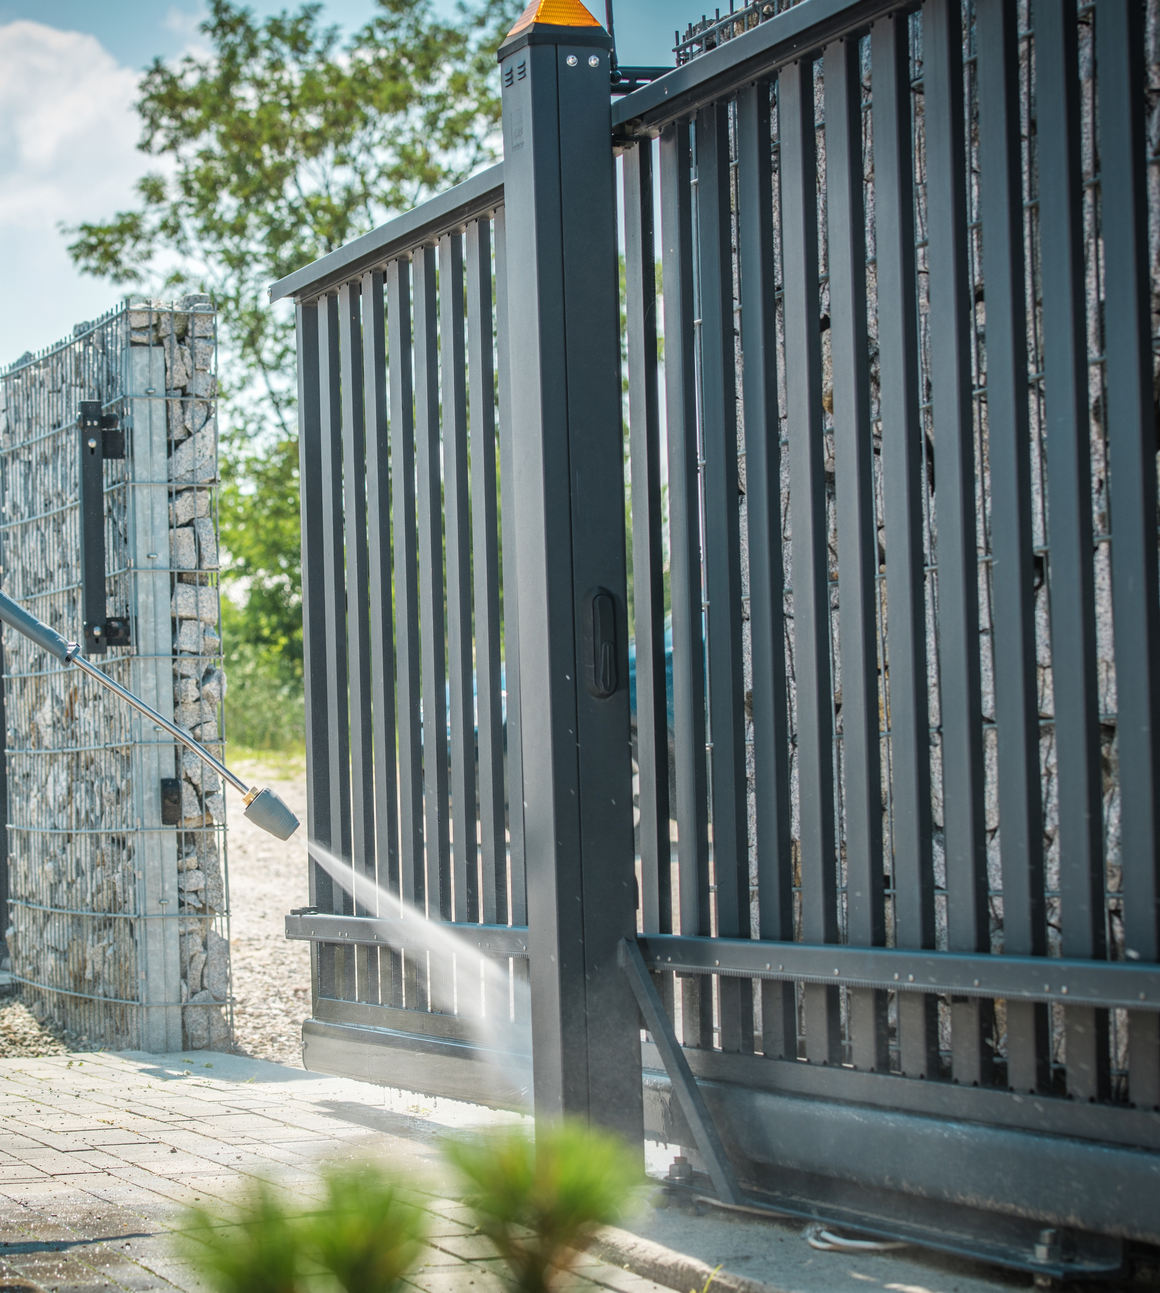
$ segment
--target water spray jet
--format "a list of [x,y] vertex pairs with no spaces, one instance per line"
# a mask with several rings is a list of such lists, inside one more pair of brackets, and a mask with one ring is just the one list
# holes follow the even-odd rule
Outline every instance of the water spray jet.
[[[470,926],[460,929],[450,922],[427,916],[421,908],[386,888],[314,839],[309,844],[310,858],[367,913],[356,922],[362,927],[351,941],[360,941],[359,934],[370,945],[386,946],[407,956],[419,969],[424,982],[418,993],[424,1009],[429,1003],[432,1010],[457,1016],[473,1035],[479,1057],[492,1066],[518,1107],[531,1109],[531,1009],[529,984],[510,979],[507,969],[463,936]],[[354,932],[347,929],[318,941],[343,941]],[[299,909],[290,915],[324,915],[315,909]],[[287,937],[312,938],[311,934],[292,932],[287,921]]]
[[144,715],[179,741],[240,792],[244,798],[244,815],[260,827],[280,839],[288,839],[299,826],[298,818],[270,788],[250,787],[232,772],[189,733],[167,719],[83,657],[78,643],[68,641],[0,590],[0,619],[63,663],[74,665]]

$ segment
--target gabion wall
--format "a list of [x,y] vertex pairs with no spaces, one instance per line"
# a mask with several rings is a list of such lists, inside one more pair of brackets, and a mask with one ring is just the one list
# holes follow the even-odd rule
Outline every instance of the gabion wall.
[[[223,792],[216,774],[110,692],[5,627],[3,634],[9,890],[7,941],[14,975],[33,1013],[89,1044],[159,1051],[225,1045],[230,1041],[230,980]],[[125,458],[104,461],[106,615],[130,621],[130,646],[111,646],[93,662],[221,755],[220,712],[224,689],[220,642],[217,523],[216,318],[208,297],[188,297],[174,305],[129,302],[38,355],[28,355],[0,374],[0,557],[4,590],[72,641],[83,637],[79,403],[95,399],[125,433]],[[170,807],[162,820],[162,780],[170,780]]]

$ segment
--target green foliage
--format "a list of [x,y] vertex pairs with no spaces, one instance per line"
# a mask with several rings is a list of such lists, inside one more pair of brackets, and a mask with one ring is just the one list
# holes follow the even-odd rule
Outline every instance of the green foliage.
[[270,1184],[260,1180],[241,1198],[234,1209],[222,1215],[196,1205],[186,1210],[183,1228],[177,1235],[178,1252],[196,1267],[211,1287],[221,1293],[300,1293],[303,1287],[304,1230],[301,1219],[288,1214]]
[[[242,640],[243,628],[235,628],[231,640],[235,642],[228,661],[228,684],[225,703],[225,732],[234,757],[239,749],[265,753],[275,751],[288,754],[305,748],[305,704],[301,667],[296,672],[277,651]],[[228,636],[230,622],[242,621],[242,613],[232,606],[223,619]]]
[[339,1287],[350,1293],[387,1293],[401,1287],[408,1272],[415,1266],[422,1251],[426,1227],[426,1214],[420,1211],[400,1187],[381,1171],[366,1165],[334,1165],[324,1175],[327,1190],[326,1211],[313,1217],[309,1232],[311,1250],[324,1269],[333,1275]]
[[[229,557],[229,581],[233,591],[245,587],[244,615],[235,617],[227,627],[242,634],[241,640],[253,646],[285,656],[286,668],[301,678],[302,648],[300,626],[301,607],[300,534],[297,443],[292,437],[278,439],[264,454],[251,453],[238,444],[224,457],[220,493],[221,543]],[[239,641],[231,634],[227,641]]]
[[315,3],[260,19],[234,0],[211,0],[201,30],[206,49],[174,64],[155,61],[139,83],[140,148],[160,162],[137,186],[134,205],[106,219],[70,228],[70,255],[81,270],[153,292],[211,292],[222,323],[222,540],[228,562],[226,582],[243,609],[225,646],[232,660],[239,639],[268,656],[284,653],[289,671],[300,667],[301,645],[294,332],[290,310],[267,305],[267,285],[471,174],[499,151],[499,100],[494,51],[520,8],[519,0],[471,0],[451,23],[435,18],[430,0],[378,0],[372,18],[348,39],[322,21],[323,5]]
[[302,747],[305,739],[305,709],[301,635],[292,635],[286,620],[298,614],[288,578],[281,585],[272,579],[251,584],[246,604],[240,606],[232,594],[222,597],[222,633],[228,652],[225,706],[225,733],[231,748],[240,746],[257,751],[286,750]]
[[546,1293],[558,1284],[599,1227],[621,1219],[645,1179],[632,1153],[622,1141],[577,1124],[565,1123],[539,1129],[535,1141],[519,1130],[473,1142],[457,1141],[445,1145],[445,1155],[464,1181],[465,1201],[472,1210],[479,1230],[491,1240],[511,1271],[513,1286],[522,1293]]
[[345,1290],[349,1293],[391,1293],[404,1287],[406,1275],[414,1268],[423,1250],[428,1218],[396,1181],[377,1164],[333,1165],[322,1172],[327,1195],[321,1212],[309,1213],[289,1212],[272,1185],[258,1180],[229,1209],[218,1212],[195,1206],[188,1209],[177,1242],[180,1253],[196,1267],[216,1293],[304,1293],[309,1290]]

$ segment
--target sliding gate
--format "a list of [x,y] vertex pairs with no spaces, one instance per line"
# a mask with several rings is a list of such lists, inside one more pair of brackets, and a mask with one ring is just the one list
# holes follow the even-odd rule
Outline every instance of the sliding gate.
[[[506,163],[276,285],[298,301],[312,841],[467,940],[445,955],[388,919],[390,903],[356,887],[353,900],[314,864],[313,908],[287,924],[313,943],[313,1011],[304,1031],[306,1065],[421,1089],[510,1103],[527,1087],[534,1038],[536,1107],[639,1128],[642,1053],[646,1132],[693,1147],[721,1193],[1066,1275],[1116,1267],[1124,1240],[1160,1242],[1160,991],[1156,832],[1158,624],[1156,406],[1160,156],[1149,123],[1156,2],[810,0],[767,18],[758,5],[720,23],[707,52],[607,109],[607,46],[599,27],[537,24],[534,5],[502,48]],[[622,363],[616,361],[615,257],[623,262]],[[501,968],[499,991],[487,991],[476,953]]]

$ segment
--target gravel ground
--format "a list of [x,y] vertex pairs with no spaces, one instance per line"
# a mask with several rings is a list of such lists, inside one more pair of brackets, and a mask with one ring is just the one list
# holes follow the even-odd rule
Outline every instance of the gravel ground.
[[292,775],[257,763],[230,765],[247,784],[269,787],[284,800],[303,824],[289,841],[281,842],[245,819],[239,798],[232,795],[228,804],[228,852],[231,958],[235,1004],[234,1023],[236,1049],[244,1054],[301,1068],[301,1024],[310,1012],[310,945],[285,939],[284,917],[291,909],[309,902],[306,835],[306,783],[304,770]]
[[[247,783],[272,787],[304,824],[288,842],[277,840],[245,819],[239,796],[229,795],[227,848],[236,1050],[247,1055],[301,1068],[300,1029],[310,1009],[309,944],[286,941],[283,920],[288,910],[308,904],[305,774],[255,763],[231,763],[231,768]],[[0,1057],[26,1057],[65,1053],[68,1048],[63,1040],[41,1025],[18,1000],[0,1001]]]
[[67,1053],[68,1048],[62,1040],[38,1022],[25,1006],[18,1001],[9,1001],[0,1005],[0,1057],[21,1057],[25,1058]]

